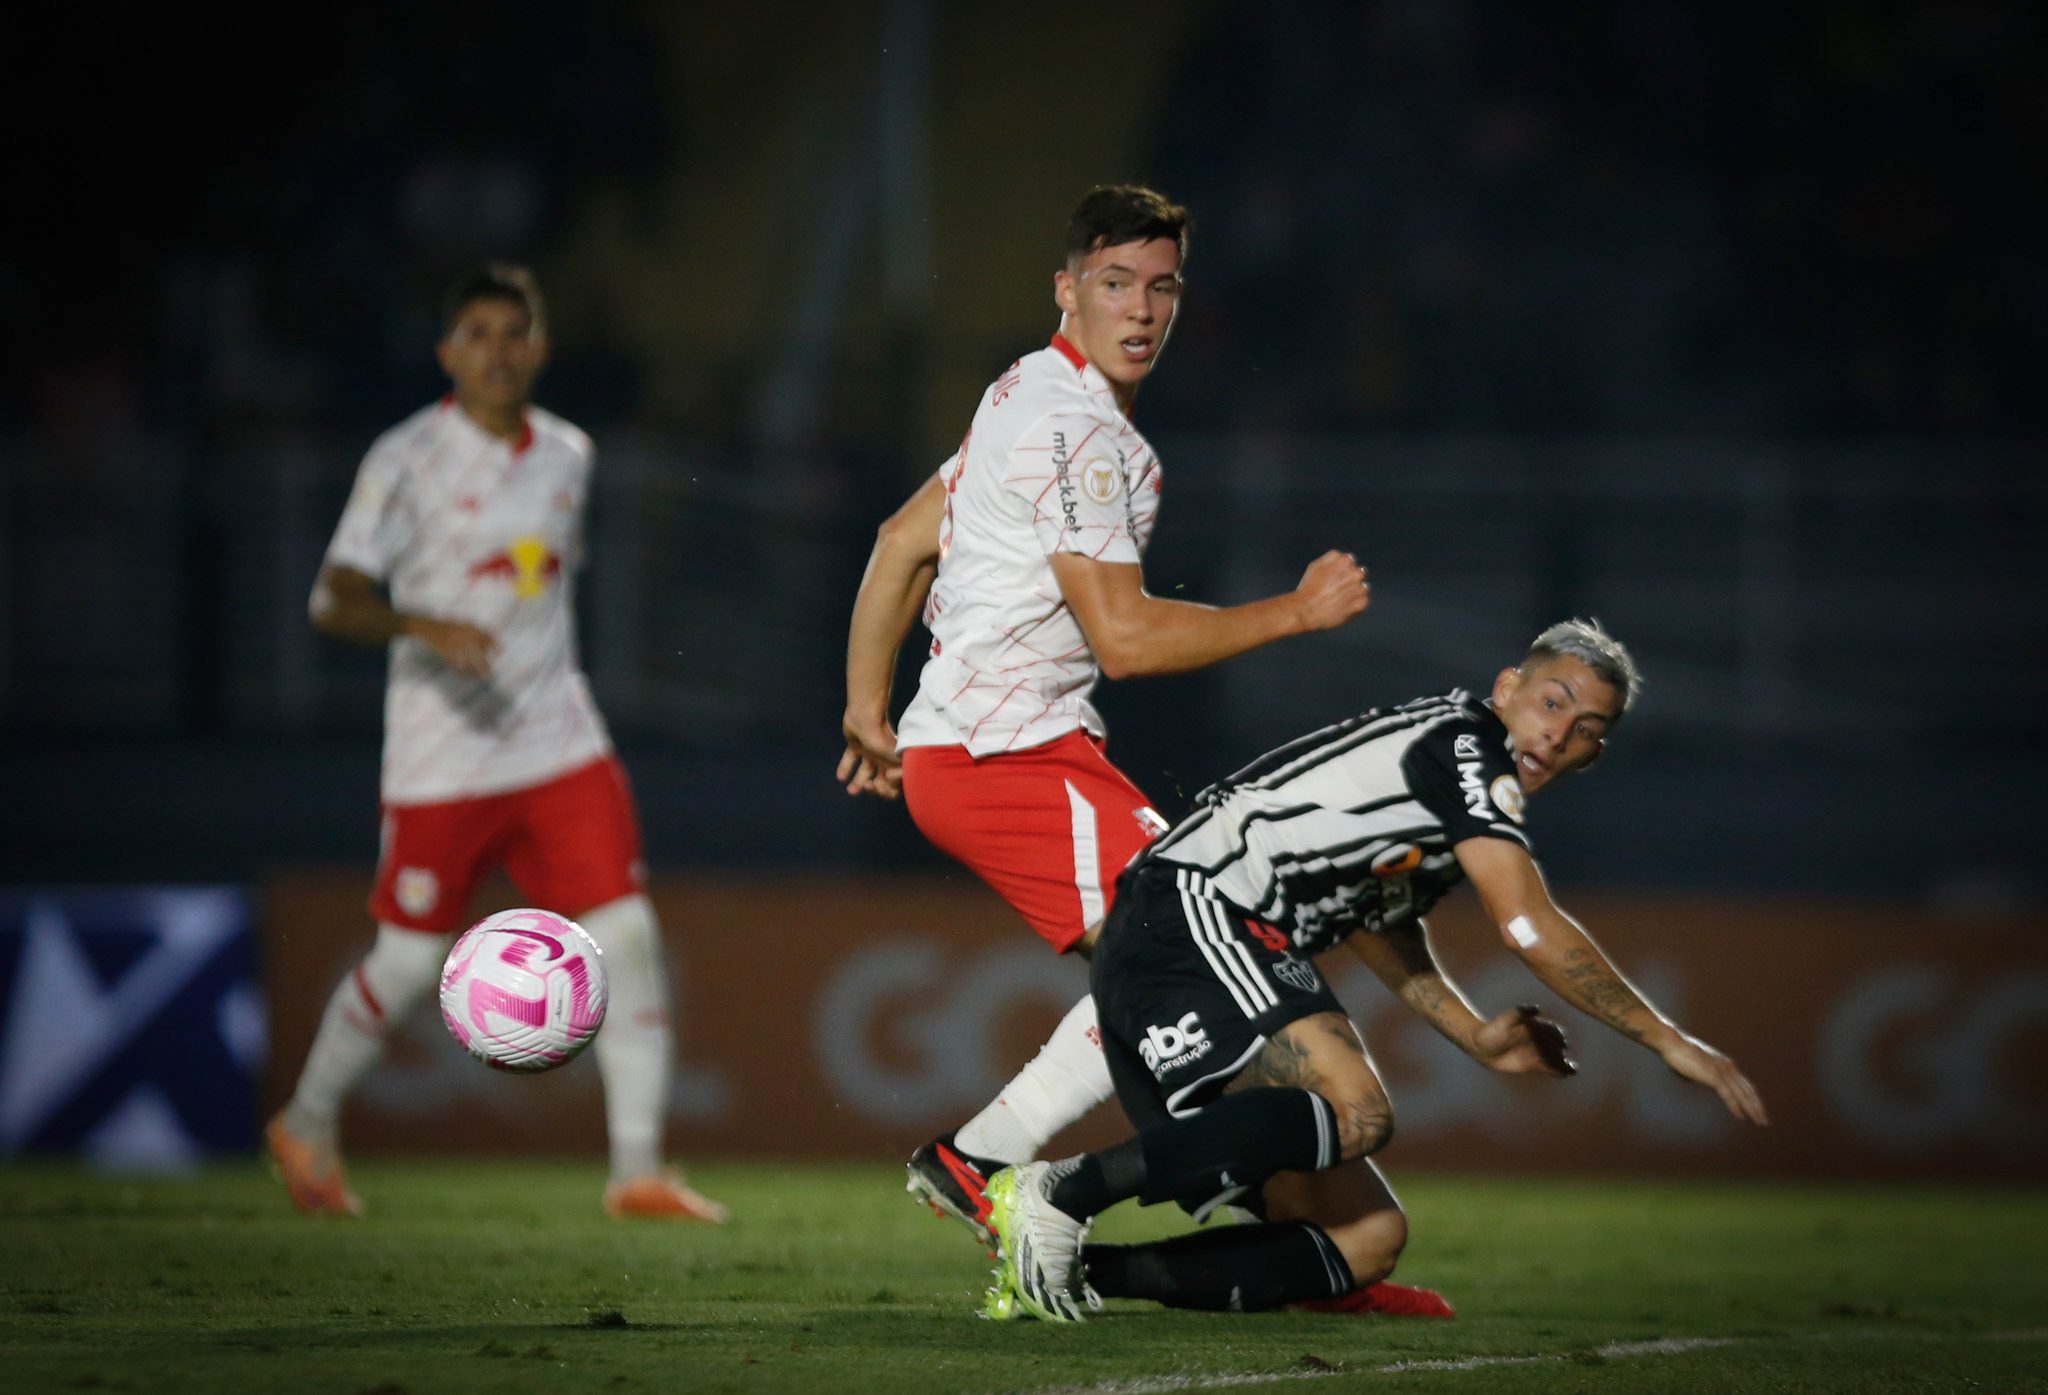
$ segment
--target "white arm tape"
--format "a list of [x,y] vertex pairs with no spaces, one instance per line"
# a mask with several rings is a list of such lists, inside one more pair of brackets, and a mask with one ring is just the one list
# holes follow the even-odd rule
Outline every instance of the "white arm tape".
[[1540,942],[1540,938],[1533,924],[1526,915],[1518,915],[1509,921],[1503,928],[1519,947],[1525,949],[1533,948]]

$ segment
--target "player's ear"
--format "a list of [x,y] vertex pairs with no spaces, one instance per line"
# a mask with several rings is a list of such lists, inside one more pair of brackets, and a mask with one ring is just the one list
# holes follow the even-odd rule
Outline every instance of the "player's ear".
[[1063,267],[1054,274],[1054,296],[1056,304],[1063,314],[1070,315],[1077,313],[1078,305],[1076,278],[1069,268]]
[[436,355],[437,361],[445,374],[452,378],[454,377],[453,359],[453,345],[450,337],[445,335],[436,343]]
[[1496,709],[1508,702],[1519,685],[1523,675],[1518,668],[1511,666],[1502,670],[1497,676],[1493,686],[1492,697]]
[[1588,770],[1604,755],[1606,748],[1606,742],[1603,738],[1596,742],[1591,753],[1576,769],[1573,773],[1582,773]]

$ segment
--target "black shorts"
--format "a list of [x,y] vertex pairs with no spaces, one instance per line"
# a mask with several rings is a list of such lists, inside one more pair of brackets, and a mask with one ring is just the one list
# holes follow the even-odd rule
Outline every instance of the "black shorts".
[[1294,956],[1287,934],[1250,918],[1219,897],[1199,872],[1169,862],[1142,859],[1125,873],[1090,963],[1090,977],[1107,1058],[1120,1102],[1137,1129],[1197,1112],[1255,1057],[1272,1035],[1294,1021],[1322,1012],[1344,1012],[1312,961]]

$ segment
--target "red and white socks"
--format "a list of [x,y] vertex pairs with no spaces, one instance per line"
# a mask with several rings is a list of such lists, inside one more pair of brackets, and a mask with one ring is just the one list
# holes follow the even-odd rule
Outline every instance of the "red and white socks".
[[956,1133],[955,1146],[962,1153],[1011,1165],[1031,1161],[1054,1136],[1115,1093],[1103,1051],[1093,998],[1086,995],[1068,1012],[1035,1057],[1009,1082],[995,1099]]
[[373,949],[336,987],[327,1004],[311,1050],[284,1115],[286,1128],[295,1136],[317,1148],[335,1149],[338,1116],[343,1101],[378,1059],[391,1024],[400,1020],[435,985],[452,936],[422,933],[380,923]]

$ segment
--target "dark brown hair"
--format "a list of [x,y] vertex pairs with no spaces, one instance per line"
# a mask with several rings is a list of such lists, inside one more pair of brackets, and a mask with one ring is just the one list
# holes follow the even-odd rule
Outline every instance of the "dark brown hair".
[[1187,254],[1190,217],[1186,208],[1172,203],[1156,191],[1140,185],[1112,185],[1093,188],[1075,208],[1068,227],[1067,246],[1069,260],[1081,258],[1104,247],[1164,237],[1177,242],[1183,260]]
[[449,289],[442,306],[443,337],[452,332],[466,307],[479,300],[498,300],[518,304],[527,311],[532,329],[540,332],[546,328],[545,305],[536,279],[530,269],[522,265],[492,261],[473,267],[458,278]]

